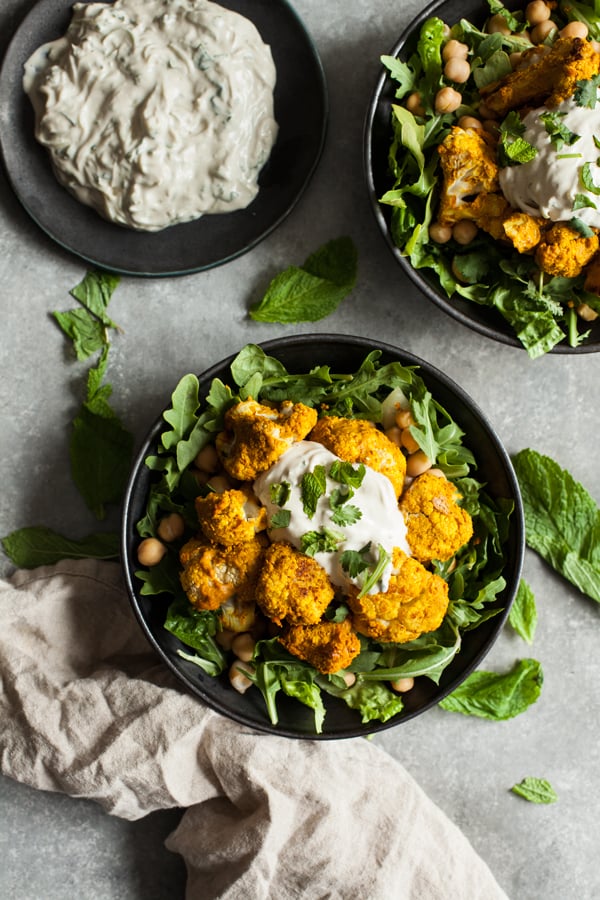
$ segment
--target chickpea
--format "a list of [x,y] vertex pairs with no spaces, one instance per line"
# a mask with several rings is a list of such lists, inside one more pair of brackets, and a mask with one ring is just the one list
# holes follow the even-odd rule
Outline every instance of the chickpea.
[[401,445],[401,430],[398,426],[394,426],[384,431],[389,440],[397,446],[400,447]]
[[461,245],[468,245],[475,237],[478,230],[477,226],[473,221],[464,219],[458,222],[453,226],[452,233],[454,240]]
[[351,672],[345,672],[343,675],[344,682],[348,688],[352,687],[356,681],[356,675]]
[[416,424],[414,418],[410,409],[406,409],[400,408],[395,415],[395,421],[397,426],[401,429],[407,428],[412,425]]
[[534,26],[550,19],[551,11],[547,4],[542,0],[532,0],[532,2],[528,3],[525,9],[525,15],[527,20],[530,25]]
[[402,446],[407,450],[409,454],[412,454],[419,450],[419,445],[411,433],[409,428],[405,428],[401,433],[401,438]]
[[207,482],[209,487],[215,492],[221,494],[230,489],[231,489],[231,484],[226,476],[220,475],[216,475],[218,476],[211,477],[209,481]]
[[137,556],[138,560],[141,565],[151,567],[156,565],[161,561],[165,554],[167,549],[161,541],[152,537],[150,537],[143,540],[138,547],[137,552]]
[[231,649],[236,656],[243,662],[249,662],[252,658],[255,647],[255,639],[247,632],[236,634],[231,643]]
[[580,38],[584,40],[588,37],[588,27],[583,22],[573,21],[567,24],[560,32],[560,37],[576,38]]
[[446,477],[445,473],[440,469],[436,467],[437,468],[433,468],[429,469],[429,474],[434,476],[437,477],[445,479]]
[[586,303],[581,303],[576,307],[576,311],[579,316],[584,320],[589,322],[594,321],[598,318],[598,313],[593,309]]
[[445,62],[449,61],[451,59],[460,59],[467,60],[469,49],[468,45],[452,38],[444,46],[442,52],[442,57]]
[[600,42],[595,40],[590,40],[590,44],[593,49],[596,53],[600,53]]
[[212,444],[207,444],[197,455],[194,460],[195,466],[203,472],[214,473],[218,470],[219,464],[219,458],[215,446]]
[[480,119],[473,116],[466,115],[462,116],[458,119],[457,125],[461,128],[466,130],[470,129],[477,130],[483,129],[483,124]]
[[556,30],[556,24],[550,20],[548,20],[537,25],[532,29],[531,36],[532,42],[537,45],[542,44],[552,32]]
[[512,69],[514,70],[519,68],[523,61],[523,52],[514,52],[509,55],[509,61]]
[[500,14],[495,14],[488,21],[486,31],[491,34],[496,33],[502,34],[507,36],[511,34],[511,31],[504,17]]
[[433,223],[429,228],[429,237],[435,242],[439,244],[447,243],[452,238],[452,230],[449,226],[438,223]]
[[471,71],[469,62],[465,59],[451,58],[446,63],[444,67],[444,74],[447,79],[456,83],[465,83],[469,78]]
[[407,464],[406,473],[410,478],[414,478],[428,470],[432,467],[432,463],[421,449],[410,455],[407,460]]
[[414,92],[407,97],[406,104],[406,108],[416,116],[421,116],[425,115],[425,111],[420,93]]
[[450,87],[444,87],[437,92],[434,103],[436,113],[441,114],[454,112],[459,107],[462,102],[462,95],[457,91]]
[[390,685],[393,690],[399,693],[403,693],[408,691],[412,689],[414,685],[414,678],[409,676],[407,677],[401,677],[391,682],[390,681]]
[[224,651],[230,651],[233,640],[237,635],[237,632],[227,629],[223,629],[217,632],[215,636],[215,641]]
[[160,538],[168,543],[177,540],[183,535],[185,528],[185,523],[183,518],[178,512],[174,512],[161,519],[157,530]]
[[254,668],[247,663],[243,663],[240,661],[235,661],[229,669],[229,679],[230,683],[235,690],[242,694],[253,684],[252,680],[247,676],[254,673]]

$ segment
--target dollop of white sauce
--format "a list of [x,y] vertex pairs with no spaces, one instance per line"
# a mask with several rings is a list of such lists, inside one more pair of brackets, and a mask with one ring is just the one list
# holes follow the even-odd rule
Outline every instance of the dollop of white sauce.
[[[318,442],[300,441],[293,444],[269,470],[259,476],[254,483],[254,491],[266,509],[269,519],[282,509],[290,512],[289,526],[282,528],[274,528],[269,532],[273,540],[286,540],[298,549],[302,549],[302,538],[306,533],[326,529],[338,537],[339,541],[332,552],[316,552],[314,559],[324,568],[333,584],[345,589],[352,585],[361,587],[364,575],[351,578],[342,566],[341,557],[345,550],[361,551],[370,543],[370,549],[364,556],[371,569],[378,562],[380,544],[390,555],[397,546],[410,556],[406,535],[406,524],[398,505],[393,486],[387,477],[366,466],[362,483],[347,502],[360,510],[361,516],[355,523],[342,526],[332,522],[331,491],[342,486],[328,475],[332,464],[340,459]],[[306,473],[314,471],[316,466],[324,466],[326,475],[326,488],[324,494],[319,497],[314,515],[310,517],[305,511],[302,498],[302,479]],[[273,502],[270,490],[271,485],[288,484],[290,488],[289,497],[282,508]],[[387,591],[392,568],[390,561],[386,566],[379,581],[372,586],[369,593]]]
[[[525,126],[523,138],[538,150],[537,155],[531,161],[501,169],[499,179],[502,192],[511,206],[535,217],[542,217],[555,222],[568,221],[575,217],[589,226],[600,228],[600,195],[587,189],[582,181],[582,169],[587,163],[593,181],[600,192],[600,169],[597,164],[600,157],[600,149],[595,140],[600,133],[600,103],[594,108],[581,107],[571,97],[551,110],[545,107],[533,109],[522,119]],[[556,115],[558,122],[579,138],[575,142],[558,148],[554,145],[541,117],[549,113]],[[593,205],[587,206],[576,203],[576,195],[581,195]]]
[[271,53],[252,21],[209,0],[117,0],[113,3],[75,4],[71,24],[63,37],[39,48],[26,62],[23,83],[35,110],[36,138],[49,150],[56,177],[73,195],[111,221],[137,230],[154,231],[199,218],[202,214],[221,213],[247,207],[258,193],[258,178],[277,137],[273,98],[276,73]]

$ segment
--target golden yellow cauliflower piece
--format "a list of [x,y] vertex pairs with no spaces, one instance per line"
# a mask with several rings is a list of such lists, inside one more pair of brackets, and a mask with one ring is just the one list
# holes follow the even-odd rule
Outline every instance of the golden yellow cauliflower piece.
[[576,277],[592,259],[599,247],[599,241],[596,234],[590,237],[584,237],[572,229],[567,223],[556,223],[546,230],[535,252],[535,261],[541,270],[548,274],[553,276]]
[[204,497],[196,498],[195,507],[202,532],[209,541],[227,545],[253,540],[257,533],[265,529],[267,525],[267,512],[252,495],[249,489],[231,489],[221,493],[213,492]]
[[500,190],[498,165],[496,159],[495,139],[482,129],[463,129],[454,125],[438,149],[443,176],[437,220],[441,224],[450,226],[463,219],[470,219],[483,227],[490,220],[495,220],[504,213],[508,205]]
[[287,628],[277,640],[292,654],[307,662],[323,674],[329,674],[337,672],[348,667],[352,661],[360,652],[361,647],[359,638],[353,630],[349,618],[342,623],[322,622],[312,625],[294,625]]
[[388,477],[391,482],[398,498],[403,489],[406,470],[406,459],[398,446],[394,443],[370,421],[329,416],[325,416],[317,422],[310,435],[310,439],[320,443],[345,462],[361,463]]
[[448,585],[442,578],[426,569],[418,560],[408,556],[397,547],[393,555],[393,569],[387,591],[359,597],[357,592],[348,595],[347,600],[353,614],[353,623],[356,631],[381,642],[405,643],[437,628],[441,625],[448,606]]
[[457,504],[460,494],[452,483],[445,478],[426,472],[414,480],[401,498],[400,508],[407,524],[407,539],[412,555],[419,561],[424,563],[435,559],[442,561],[449,559],[472,537],[473,531],[472,521],[468,512]]
[[243,481],[252,481],[262,472],[267,470],[294,442],[304,439],[317,421],[317,412],[301,403],[282,402],[278,408],[270,407],[249,399],[233,406],[226,413],[224,422],[225,430],[216,437],[216,448],[225,470],[234,478]]
[[263,542],[257,539],[227,546],[209,544],[204,538],[192,538],[180,549],[180,561],[183,567],[180,577],[181,583],[192,605],[200,609],[209,610],[217,609],[234,595],[244,602],[252,599],[264,552]]
[[334,597],[334,591],[325,571],[316,560],[304,554],[285,542],[275,542],[267,548],[256,588],[256,601],[264,613],[279,626],[284,620],[291,624],[316,624],[321,618],[325,610]]
[[542,235],[542,231],[540,227],[539,220],[523,212],[513,211],[502,220],[502,227],[505,237],[510,240],[516,250],[520,253],[526,253],[532,251],[540,242]]

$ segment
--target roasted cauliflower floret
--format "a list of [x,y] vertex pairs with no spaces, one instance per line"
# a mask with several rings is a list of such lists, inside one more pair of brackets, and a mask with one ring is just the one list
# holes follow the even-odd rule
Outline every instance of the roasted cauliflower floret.
[[407,524],[407,539],[413,557],[423,563],[436,559],[442,561],[450,559],[473,535],[473,525],[469,513],[458,505],[460,494],[451,482],[430,472],[426,472],[414,480],[401,498],[400,508]]
[[600,295],[600,251],[594,255],[594,256],[590,263],[586,267],[585,274],[584,289],[589,292],[595,294]]
[[397,497],[402,493],[406,469],[406,459],[398,446],[394,443],[370,421],[330,416],[325,416],[318,421],[310,435],[310,439],[320,443],[345,462],[361,463],[388,477],[394,488]]
[[277,640],[292,654],[307,662],[323,674],[331,674],[347,668],[355,657],[360,653],[361,646],[359,638],[353,630],[349,619],[339,623],[324,621],[314,625],[293,625],[285,629]]
[[284,620],[290,624],[316,624],[321,618],[325,610],[334,597],[334,590],[324,569],[311,557],[304,554],[285,542],[275,542],[267,548],[256,588],[256,601],[266,616],[280,626]]
[[195,502],[196,511],[201,529],[206,538],[211,542],[229,545],[251,540],[267,526],[267,513],[248,489],[232,489],[219,493],[213,492],[203,497],[198,497]]
[[[600,71],[600,56],[589,41],[578,38],[561,37],[554,42],[550,51],[523,69],[519,68],[498,81],[481,89],[486,108],[501,119],[511,110],[526,107],[546,106],[551,109],[574,94],[578,80],[588,80]],[[536,52],[534,48],[526,53],[532,54]]]
[[224,422],[225,430],[216,437],[216,448],[223,465],[229,475],[240,481],[252,481],[262,472],[267,470],[294,442],[305,438],[317,420],[317,412],[301,403],[283,402],[276,408],[267,406],[250,399],[234,405],[226,413]]
[[546,230],[535,252],[535,261],[541,270],[552,276],[577,277],[599,249],[599,240],[596,233],[589,237],[584,237],[575,231],[567,223],[556,223]]
[[542,237],[542,231],[539,220],[523,212],[511,211],[502,221],[502,228],[505,236],[519,253],[527,253],[532,251],[539,243]]
[[262,542],[257,538],[237,544],[226,546],[211,544],[203,538],[191,538],[180,550],[180,561],[183,567],[180,577],[181,583],[192,605],[200,609],[215,610],[235,595],[242,602],[249,602],[253,596],[265,549]]
[[498,165],[496,159],[495,139],[483,130],[464,129],[454,125],[438,149],[443,176],[437,220],[442,225],[452,225],[463,219],[470,219],[483,227],[488,221],[498,219],[506,210],[508,205],[500,190]]
[[401,549],[395,548],[393,556],[393,568],[387,591],[358,597],[358,592],[348,595],[347,600],[353,614],[353,624],[356,631],[381,642],[405,643],[437,628],[441,625],[448,606],[448,585],[442,578],[426,569],[418,560],[407,556]]

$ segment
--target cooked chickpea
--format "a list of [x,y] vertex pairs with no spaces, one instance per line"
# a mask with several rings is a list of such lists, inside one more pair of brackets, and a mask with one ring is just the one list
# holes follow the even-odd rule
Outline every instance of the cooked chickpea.
[[207,482],[209,487],[215,492],[220,494],[232,488],[232,486],[229,480],[225,476],[221,475],[216,475],[218,476],[211,477],[209,481]]
[[237,691],[242,694],[253,684],[252,680],[247,676],[254,673],[254,668],[247,663],[243,663],[240,661],[235,661],[229,669],[229,680],[232,687]]
[[179,539],[183,535],[185,528],[185,523],[183,518],[178,512],[174,512],[161,519],[157,530],[160,538],[168,543]]
[[547,4],[542,0],[532,0],[532,2],[528,3],[525,9],[525,16],[530,25],[534,26],[550,19],[551,11]]
[[403,447],[407,450],[409,454],[412,454],[419,450],[419,445],[411,433],[409,428],[405,428],[401,433],[401,442]]
[[483,124],[481,120],[473,116],[466,115],[459,117],[457,124],[460,128],[462,128],[466,130],[470,129],[479,130],[483,128]]
[[452,238],[452,230],[450,226],[439,224],[441,223],[434,223],[429,226],[429,237],[435,242],[439,244],[447,243]]
[[390,687],[391,686],[393,690],[399,693],[403,693],[408,691],[412,689],[414,685],[414,677],[406,676],[408,677],[401,677],[390,682]]
[[453,226],[452,235],[455,241],[462,245],[468,245],[475,237],[478,230],[477,226],[473,221],[464,219],[458,222]]
[[432,463],[422,450],[418,450],[407,458],[407,463],[406,472],[409,477],[414,478],[428,470],[432,467]]
[[167,549],[163,543],[156,538],[150,537],[143,540],[138,547],[137,552],[137,556],[138,560],[141,565],[151,567],[156,565],[161,561],[165,554]]
[[445,62],[454,58],[466,60],[468,56],[469,50],[468,45],[455,39],[450,39],[444,46],[442,52],[442,57]]
[[414,92],[408,96],[405,104],[407,109],[415,115],[421,116],[425,114],[425,110],[423,106],[421,96],[418,92]]
[[532,42],[535,44],[542,44],[552,32],[556,30],[556,24],[550,20],[548,20],[537,25],[532,29],[531,36]]
[[459,107],[462,102],[462,95],[452,87],[444,87],[437,92],[434,103],[435,110],[438,114],[442,114],[454,112]]
[[249,662],[252,658],[256,643],[252,635],[247,632],[236,634],[231,643],[231,649],[236,656],[243,662]]
[[447,79],[456,83],[465,83],[469,78],[471,70],[469,62],[467,60],[458,58],[451,58],[446,63],[444,67],[444,74]]
[[499,14],[491,16],[488,21],[486,31],[491,34],[496,33],[506,35],[510,35],[511,31],[503,15]]
[[395,421],[397,426],[401,429],[403,429],[415,424],[415,421],[411,410],[409,409],[399,408],[395,415]]
[[227,629],[223,629],[215,634],[215,641],[224,651],[230,651],[233,640],[237,635],[237,632]]
[[509,55],[509,61],[512,69],[514,70],[519,68],[523,61],[523,52],[514,52]]
[[595,40],[590,40],[590,45],[596,53],[600,53],[600,42]]
[[389,440],[397,446],[400,447],[401,445],[401,430],[398,426],[394,426],[384,431]]
[[356,681],[356,675],[351,672],[345,672],[343,675],[344,682],[348,688],[352,687]]
[[591,307],[586,303],[581,303],[576,307],[576,311],[579,316],[584,320],[589,322],[594,321],[598,318],[598,313]]
[[219,458],[215,446],[212,444],[207,444],[197,455],[194,460],[195,466],[203,472],[214,473],[218,470],[219,464]]
[[584,40],[588,37],[588,27],[583,22],[577,21],[572,21],[562,28],[560,32],[561,37],[576,38],[580,38]]

